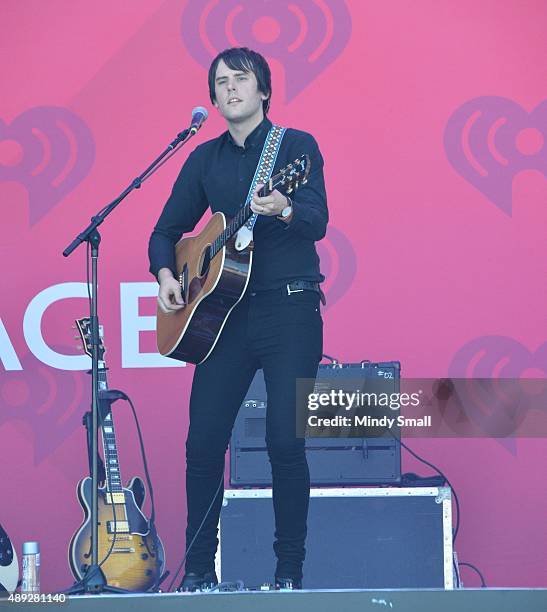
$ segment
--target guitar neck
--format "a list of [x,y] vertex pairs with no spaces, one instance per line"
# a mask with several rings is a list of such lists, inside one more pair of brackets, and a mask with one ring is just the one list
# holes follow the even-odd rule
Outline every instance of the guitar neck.
[[[107,502],[123,504],[125,500],[119,463],[115,432],[110,402],[105,399],[101,399],[101,392],[108,391],[107,370],[103,355],[106,351],[103,341],[103,333],[102,326],[99,326],[99,341],[97,349],[99,357],[98,370],[98,389],[99,393],[98,402],[106,477]],[[93,353],[91,322],[91,318],[85,317],[75,321],[86,354],[92,357]]]
[[[213,243],[211,249],[211,257],[214,257],[249,219],[253,213],[249,202],[240,208],[236,215],[227,226],[225,230],[221,233]],[[276,187],[270,181],[268,184],[264,185],[258,193],[259,197],[264,197],[270,194]]]
[[[291,193],[301,185],[306,183],[310,168],[310,160],[308,155],[302,155],[284,168],[279,172],[268,180],[261,188],[257,194],[261,197],[265,197],[279,187],[283,188],[286,193]],[[251,217],[253,213],[251,209],[251,202],[246,202],[244,206],[240,208],[235,216],[220,235],[213,242],[210,249],[210,257],[213,258]]]
[[[116,494],[121,494],[123,497],[123,488],[117,446],[114,423],[112,414],[111,405],[107,404],[108,408],[101,412],[102,416],[102,422],[101,427],[104,458],[106,477],[106,487],[108,492],[112,493],[114,498],[116,498]],[[106,368],[104,362],[100,362],[98,374],[99,384],[99,391],[105,391],[108,389],[106,373]],[[113,500],[117,503],[119,500]]]

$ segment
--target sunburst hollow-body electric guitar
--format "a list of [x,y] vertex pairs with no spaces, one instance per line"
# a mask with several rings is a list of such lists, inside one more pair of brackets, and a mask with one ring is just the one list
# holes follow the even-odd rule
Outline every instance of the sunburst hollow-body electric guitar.
[[[107,558],[101,566],[109,585],[137,592],[147,591],[156,587],[164,570],[165,558],[163,545],[154,528],[141,511],[145,497],[145,487],[141,478],[133,477],[126,487],[122,486],[114,424],[110,403],[99,401],[101,430],[105,469],[105,485],[98,488],[98,563]],[[85,515],[83,523],[73,536],[69,546],[69,564],[74,577],[80,581],[91,561],[91,523],[92,479],[86,476],[78,485],[77,494]],[[90,319],[84,318],[75,321],[86,352],[91,355]],[[104,359],[104,347],[101,328],[99,352],[99,391],[107,391],[106,366]]]

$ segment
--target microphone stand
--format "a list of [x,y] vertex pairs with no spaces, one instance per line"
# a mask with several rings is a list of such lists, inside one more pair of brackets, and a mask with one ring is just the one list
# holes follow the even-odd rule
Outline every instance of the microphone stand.
[[192,126],[180,133],[168,146],[118,197],[92,217],[91,222],[72,242],[63,252],[63,256],[68,257],[82,242],[87,242],[91,246],[92,271],[90,317],[92,360],[92,429],[91,433],[92,441],[92,486],[91,521],[91,562],[87,567],[82,578],[66,591],[67,594],[98,594],[102,592],[127,592],[129,591],[108,585],[106,578],[99,564],[98,555],[98,418],[99,387],[98,372],[100,342],[97,297],[97,287],[98,283],[97,272],[101,237],[97,229],[111,212],[135,189],[139,189],[144,181],[156,170],[164,158],[176,149],[179,145],[184,144],[197,132],[200,126]]

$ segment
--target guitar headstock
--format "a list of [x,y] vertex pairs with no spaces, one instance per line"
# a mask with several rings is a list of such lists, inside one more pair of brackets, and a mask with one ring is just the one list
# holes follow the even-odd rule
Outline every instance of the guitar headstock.
[[[75,320],[76,326],[83,344],[83,349],[86,354],[92,357],[91,322],[89,317],[78,319]],[[102,361],[106,350],[103,342],[104,338],[103,333],[103,327],[99,324],[99,347],[98,345],[99,360]]]
[[302,185],[306,183],[308,178],[311,166],[309,155],[305,154],[299,157],[285,167],[279,172],[271,178],[265,186],[266,194],[271,192],[279,187],[281,187],[285,193],[289,194],[296,190]]

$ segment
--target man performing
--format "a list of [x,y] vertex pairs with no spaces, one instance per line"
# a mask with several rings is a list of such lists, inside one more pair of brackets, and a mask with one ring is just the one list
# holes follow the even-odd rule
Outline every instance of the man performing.
[[[186,449],[186,490],[187,494],[186,565],[181,590],[193,591],[217,584],[213,561],[218,544],[217,527],[223,496],[224,460],[235,418],[257,369],[263,369],[267,393],[266,441],[272,469],[275,520],[276,588],[301,588],[310,483],[303,438],[296,438],[296,378],[315,378],[322,353],[323,335],[320,302],[322,295],[319,283],[323,281],[314,242],[324,237],[328,220],[322,156],[312,135],[298,130],[286,129],[272,174],[303,154],[308,154],[312,165],[308,182],[295,193],[293,200],[277,190],[265,197],[259,197],[255,188],[251,209],[258,215],[253,232],[254,249],[251,276],[243,298],[233,309],[210,356],[195,368],[190,400],[190,421]],[[172,313],[184,307],[177,275],[174,246],[183,233],[191,232],[209,207],[232,218],[246,201],[272,122],[266,117],[271,97],[270,67],[261,55],[246,48],[232,48],[219,53],[209,68],[210,99],[226,121],[228,130],[220,136],[197,147],[186,160],[151,236],[149,246],[150,270],[159,282],[158,304],[164,313]]]

